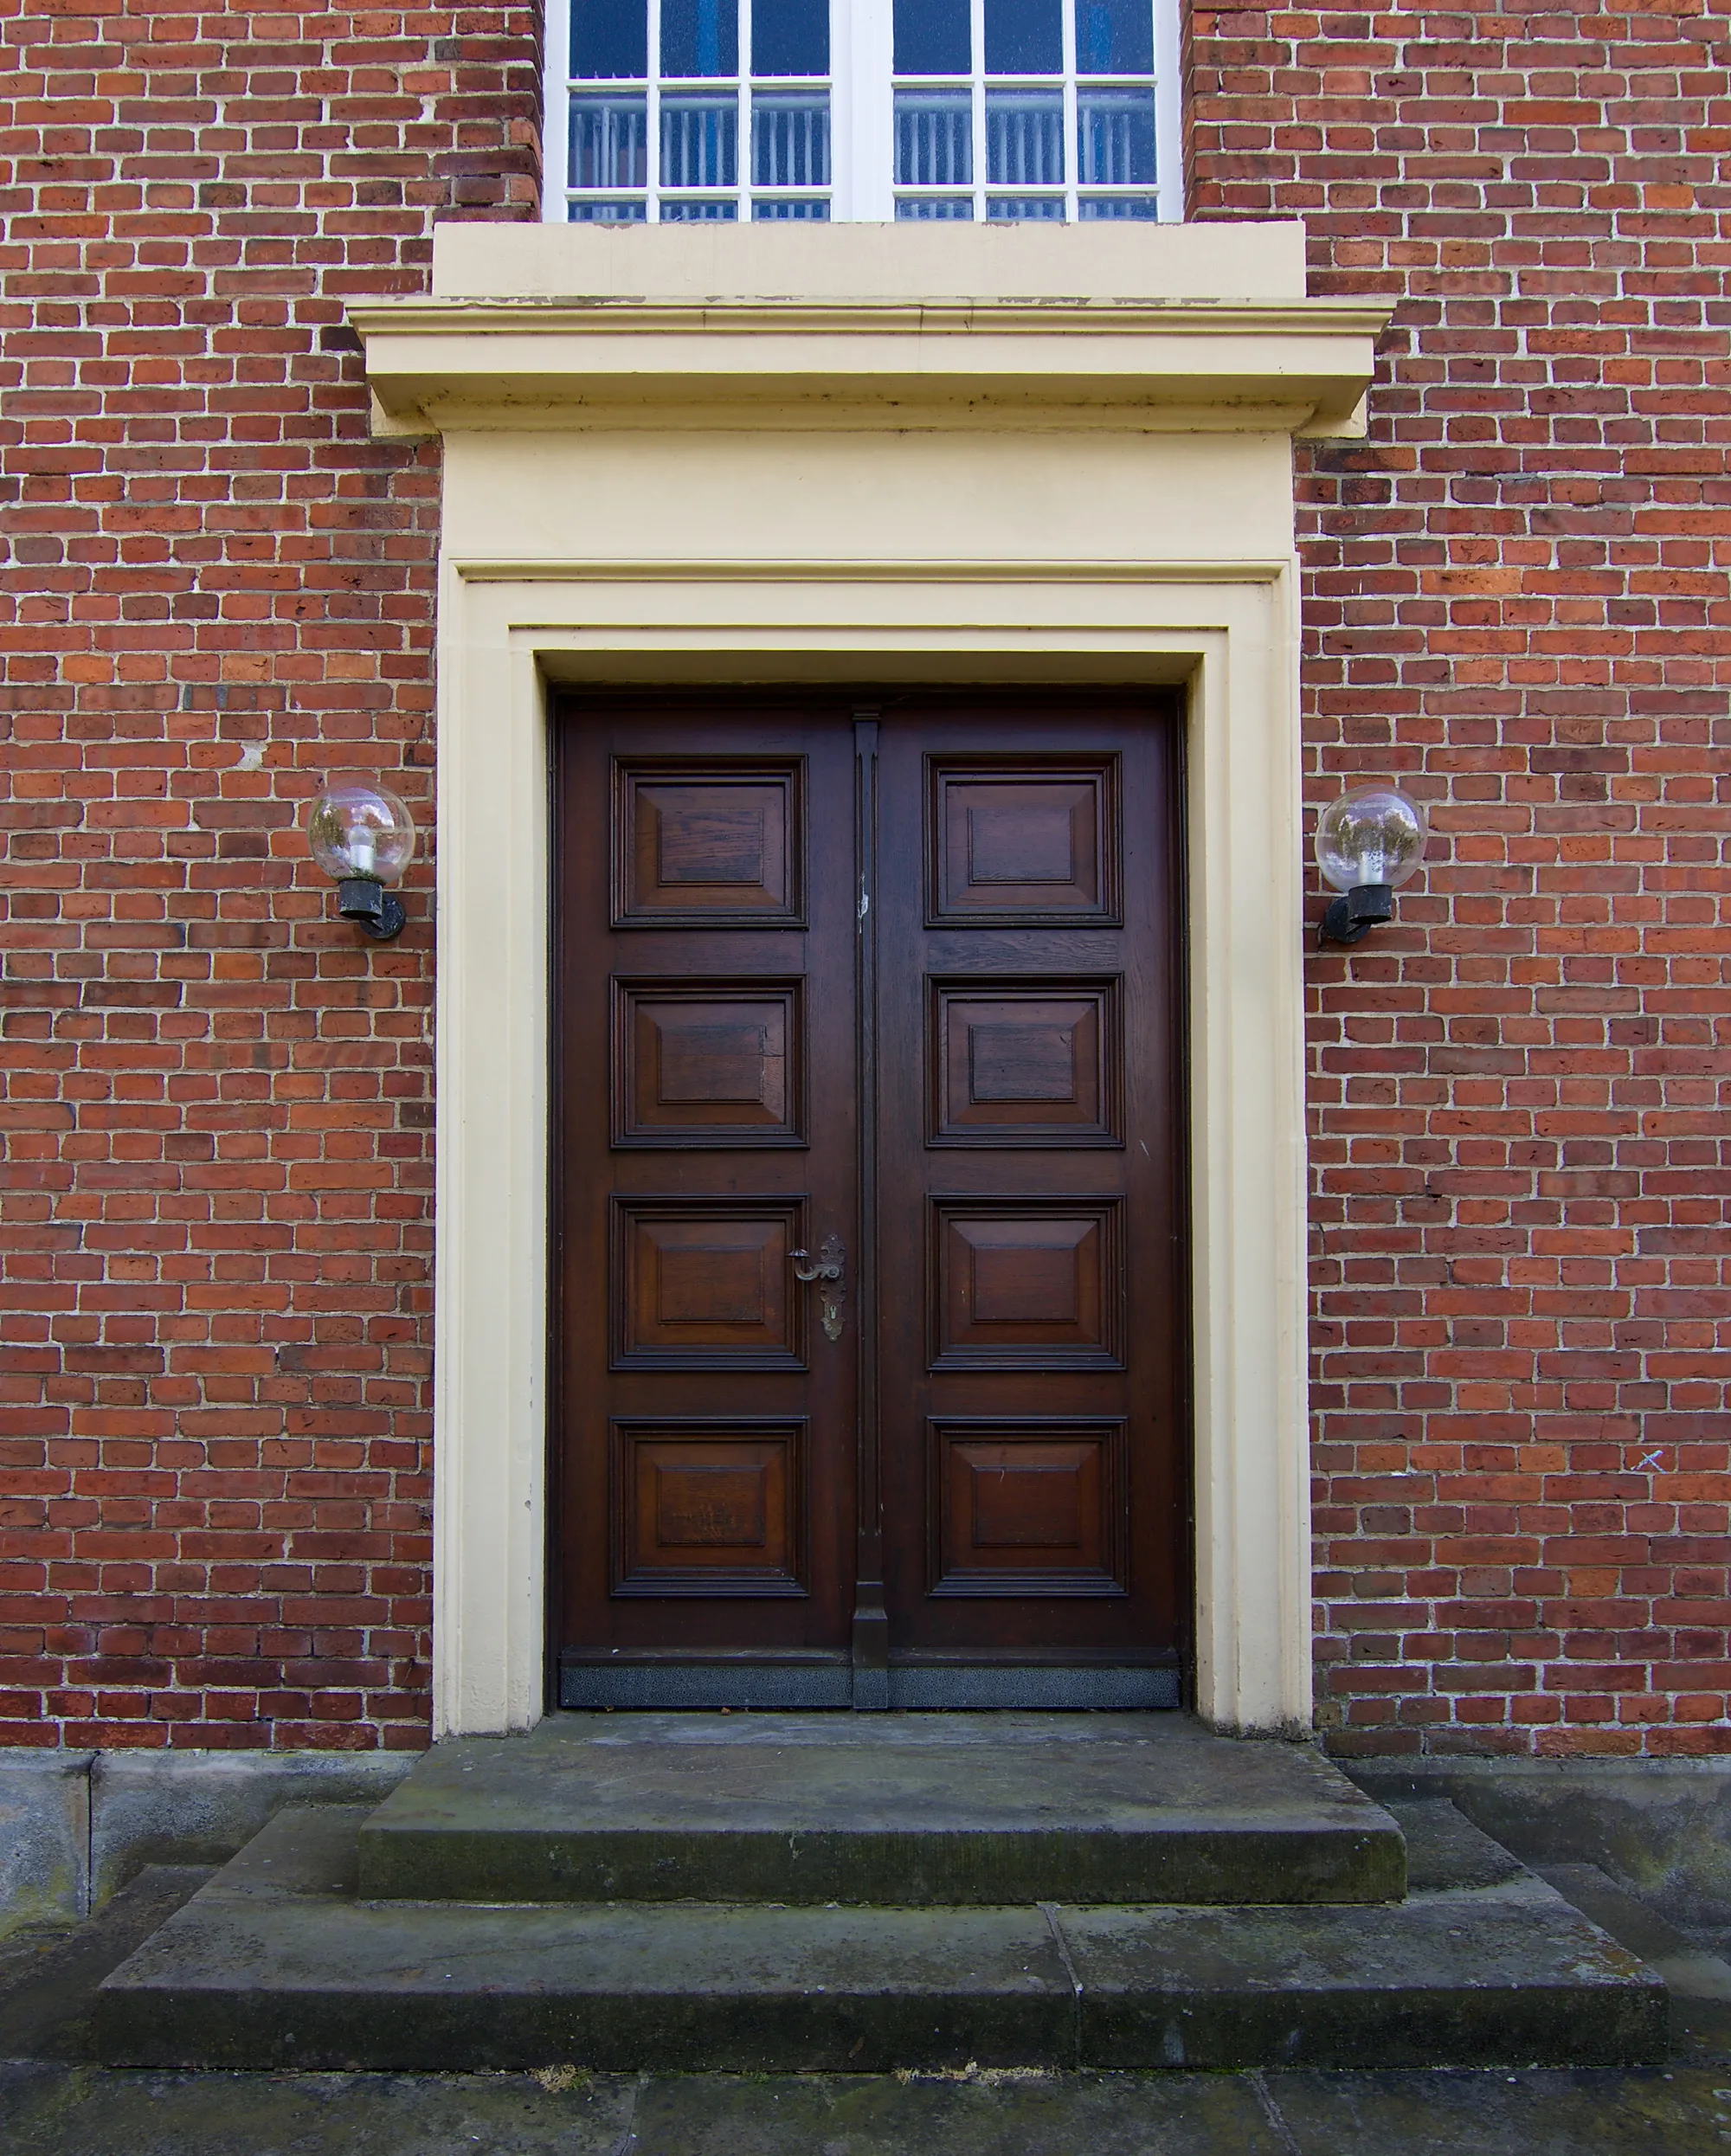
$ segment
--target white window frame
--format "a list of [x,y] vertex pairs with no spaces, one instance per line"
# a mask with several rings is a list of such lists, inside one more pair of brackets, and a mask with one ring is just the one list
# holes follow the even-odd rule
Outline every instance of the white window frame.
[[[827,189],[809,191],[827,197],[831,222],[891,222],[896,217],[893,176],[892,0],[831,0],[831,77],[788,79],[786,88],[829,92],[831,181]],[[1157,220],[1179,222],[1184,216],[1180,0],[1154,0]],[[563,224],[569,214],[570,0],[546,0],[543,220]],[[739,0],[739,75],[703,86],[719,93],[731,86],[739,100],[736,187],[703,192],[734,200],[740,220],[750,217],[752,200],[750,50],[750,0]],[[1072,0],[1064,0],[1065,218],[1072,222],[1078,216],[1077,103]],[[972,0],[975,75],[946,81],[954,89],[968,80],[974,102],[975,177],[971,193],[975,219],[987,216],[984,145],[983,0]],[[653,71],[643,83],[619,83],[621,94],[646,93],[648,168],[645,188],[646,222],[659,222],[660,76]],[[648,0],[648,58],[659,59],[660,0]],[[993,78],[992,87],[1034,87],[1011,78]]]

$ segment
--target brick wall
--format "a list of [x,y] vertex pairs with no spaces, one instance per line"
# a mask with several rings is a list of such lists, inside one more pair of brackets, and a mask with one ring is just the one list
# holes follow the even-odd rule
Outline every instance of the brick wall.
[[1191,151],[1197,214],[1308,219],[1314,290],[1399,300],[1367,444],[1320,446],[1299,456],[1309,787],[1317,803],[1361,779],[1394,774],[1433,809],[1431,871],[1371,943],[1310,959],[1314,1419],[1321,1715],[1337,1748],[1680,1754],[1730,1750],[1726,1380],[1723,836],[1731,824],[1728,302],[1731,0],[1686,7],[1194,10]]
[[424,856],[401,943],[373,952],[340,924],[293,827],[329,773],[382,773],[427,809],[438,471],[433,451],[373,443],[345,300],[421,285],[435,218],[535,214],[537,23],[521,5],[421,12],[0,0],[5,588],[0,744],[4,1130],[0,1199],[0,1743],[373,1747],[422,1742],[427,1666],[430,1312],[430,942]]
[[[420,285],[435,217],[534,215],[536,23],[530,10],[188,14],[0,0],[6,610],[0,622],[4,1151],[0,1168],[0,1742],[368,1747],[421,1741],[427,1638],[430,943],[424,855],[402,943],[361,951],[290,827],[328,774],[380,770],[428,808],[436,457],[371,441],[344,301]],[[1731,147],[1731,0],[1689,10],[1193,11],[1192,173],[1199,215],[1306,216],[1316,288],[1399,299],[1370,441],[1301,455],[1310,785],[1320,801],[1355,777],[1397,774],[1433,805],[1431,871],[1369,945],[1310,959],[1322,1715],[1342,1749],[1731,1749],[1723,1365],[1721,859],[1730,642],[1724,157]]]

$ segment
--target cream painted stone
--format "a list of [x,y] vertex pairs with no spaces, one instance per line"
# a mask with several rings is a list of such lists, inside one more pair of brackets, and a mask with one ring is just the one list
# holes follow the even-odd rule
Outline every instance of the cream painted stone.
[[[1187,691],[1198,1709],[1223,1728],[1297,1730],[1310,1716],[1299,746],[1290,430],[1358,405],[1371,374],[1374,320],[1342,321],[1299,298],[1293,228],[1207,228],[1221,276],[1258,280],[1251,340],[1207,427],[1152,425],[1133,370],[1104,392],[1071,303],[1052,294],[1065,273],[1107,293],[1167,264],[1187,306],[1207,262],[1194,230],[925,234],[905,256],[897,234],[856,227],[769,247],[762,227],[619,236],[468,228],[441,234],[440,280],[464,298],[357,311],[376,394],[422,425],[436,409],[446,449],[440,647],[437,1381],[435,1397],[435,1720],[441,1732],[524,1728],[544,1710],[549,859],[547,694],[553,683],[1181,682]],[[827,348],[860,332],[826,280],[864,280],[918,278],[999,311],[991,335],[1038,356],[982,424],[965,310],[950,310],[945,357],[911,424],[886,387],[917,373],[918,326],[872,327],[864,371],[833,368]],[[581,378],[615,304],[637,312],[638,389],[619,370],[599,402],[576,381],[514,402],[513,377],[486,374],[501,348],[489,312],[465,315],[478,280],[550,326],[520,332]],[[1326,396],[1295,402],[1275,345],[1312,336],[1327,354]],[[755,298],[750,326],[718,329],[691,312],[698,286]],[[710,348],[767,338],[782,372],[756,381]],[[1158,345],[1158,291],[1141,293],[1130,355]],[[763,295],[767,265],[808,280],[783,301]],[[674,296],[658,322],[640,319],[648,293]]]

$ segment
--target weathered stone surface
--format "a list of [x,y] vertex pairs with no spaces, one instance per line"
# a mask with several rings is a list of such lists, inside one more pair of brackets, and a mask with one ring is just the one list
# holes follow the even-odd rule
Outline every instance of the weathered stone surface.
[[1380,1801],[1445,1798],[1528,1865],[1594,1864],[1683,1927],[1731,1926],[1731,1757],[1676,1760],[1488,1759],[1445,1756],[1416,1760],[1356,1760],[1342,1762],[1356,1783]]
[[151,2065],[505,2068],[563,2059],[597,2069],[838,2070],[961,2066],[1338,2064],[1365,2062],[1632,2063],[1660,2056],[1664,2043],[1663,1985],[1536,1880],[1444,1889],[1392,1907],[833,1908],[684,1904],[490,1906],[352,1898],[357,1809],[287,1811],[101,1985],[97,2041],[110,2063]]
[[88,1906],[87,1856],[89,1837],[88,1785],[90,1754],[0,1748],[0,1938],[23,1926],[74,1921]]
[[210,1877],[208,1868],[148,1867],[92,1917],[80,1924],[15,1937],[0,1969],[0,2058],[86,2059],[92,2056],[88,2022],[92,1997],[101,1979],[125,1960]]
[[1309,1747],[1219,1738],[1173,1715],[775,1716],[569,1715],[552,1718],[527,1738],[448,1741],[428,1754],[368,1823],[361,1837],[360,1883],[368,1895],[495,1901],[681,1899],[898,1905],[1068,1902],[1383,1902],[1404,1889],[1404,1846],[1393,1821]]
[[1667,2050],[1666,1997],[1663,1982],[1538,1881],[1529,1877],[1495,1886],[1415,1895],[1398,1909],[1075,1909],[1064,1912],[1063,1928],[1080,1989],[1080,2063],[1112,2067],[1398,2066],[1481,2064],[1634,2065],[1659,2063]]
[[91,1772],[91,1906],[99,1907],[146,1864],[216,1866],[236,1854],[284,1805],[379,1803],[420,1756],[399,1754],[261,1754],[196,1751],[108,1752],[95,1756]]
[[878,2076],[608,2076],[183,2073],[0,2065],[0,2144],[20,2156],[1694,2156],[1721,2145],[1731,2120],[1723,2067],[1659,2074],[1582,2072],[1296,2073],[1257,2078],[1201,2074],[1052,2074],[1007,2080],[984,2072],[967,2080]]

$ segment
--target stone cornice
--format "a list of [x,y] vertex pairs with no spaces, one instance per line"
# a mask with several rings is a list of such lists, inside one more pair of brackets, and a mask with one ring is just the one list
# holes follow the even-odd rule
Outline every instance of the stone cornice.
[[1387,311],[1342,299],[1227,300],[987,297],[667,298],[608,295],[420,299],[357,306],[348,317],[363,338],[380,431],[421,434],[454,427],[750,425],[753,427],[1069,425],[1324,434],[1355,434]]

